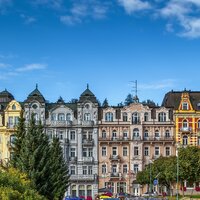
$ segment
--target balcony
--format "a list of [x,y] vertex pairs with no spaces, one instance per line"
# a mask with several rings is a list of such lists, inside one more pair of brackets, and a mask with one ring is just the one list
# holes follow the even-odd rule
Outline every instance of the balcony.
[[129,142],[130,138],[128,137],[109,137],[103,138],[105,137],[100,137],[99,140],[101,142]]
[[94,157],[82,157],[82,161],[85,163],[93,163],[94,161]]
[[93,175],[71,175],[70,178],[71,181],[94,181],[95,179],[95,175],[91,174]]
[[110,158],[111,161],[119,161],[120,160],[120,156],[118,155],[111,155]]
[[142,156],[140,155],[133,155],[132,160],[142,160]]
[[157,141],[173,141],[174,139],[174,137],[144,137],[143,139],[144,143],[145,141],[147,142],[150,141],[148,142]]
[[141,136],[135,136],[131,139],[135,141],[140,141],[141,140]]
[[192,127],[182,127],[178,130],[181,132],[192,132]]
[[93,120],[89,120],[91,121],[82,121],[82,125],[85,126],[94,126],[94,124],[95,124]]
[[94,139],[83,139],[82,142],[83,145],[86,146],[94,146]]
[[76,163],[77,161],[77,157],[69,157],[68,160],[72,163]]
[[56,127],[63,127],[72,126],[72,121],[68,121],[62,120],[64,121],[51,121],[48,123],[46,124],[48,125]]
[[120,176],[119,172],[112,172],[110,175],[111,178],[119,177]]

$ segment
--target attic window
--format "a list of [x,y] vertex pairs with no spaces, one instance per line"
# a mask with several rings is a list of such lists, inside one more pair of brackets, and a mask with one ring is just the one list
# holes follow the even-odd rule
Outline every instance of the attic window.
[[33,109],[37,109],[39,107],[35,104],[33,104],[32,107]]
[[188,103],[187,102],[183,102],[182,105],[182,110],[188,110]]
[[14,103],[12,106],[12,110],[16,110],[16,107]]

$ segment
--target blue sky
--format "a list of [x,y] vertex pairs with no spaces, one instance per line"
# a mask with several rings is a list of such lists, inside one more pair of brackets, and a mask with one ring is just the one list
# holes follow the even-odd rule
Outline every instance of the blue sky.
[[200,90],[200,65],[200,0],[74,0],[0,0],[0,91],[6,88],[20,101],[25,100],[27,96],[35,87],[36,83],[46,99],[52,102],[57,101],[58,97],[62,96],[64,100],[68,101],[72,98],[78,98],[85,89],[87,84],[101,102],[107,97],[110,104],[115,105],[124,101],[128,93],[133,92],[133,81],[138,80],[138,95],[140,100],[151,99],[160,104],[166,92],[172,90],[184,90],[182,89]]

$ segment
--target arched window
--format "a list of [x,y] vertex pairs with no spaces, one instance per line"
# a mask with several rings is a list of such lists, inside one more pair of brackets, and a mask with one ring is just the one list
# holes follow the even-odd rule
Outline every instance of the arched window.
[[76,186],[77,185],[72,185],[71,188],[71,193],[73,197],[77,196],[76,191],[77,191]]
[[39,120],[39,116],[38,113],[34,113],[34,117],[35,121],[38,121]]
[[16,105],[14,103],[12,106],[12,110],[16,110]]
[[105,175],[107,170],[106,169],[106,164],[103,164],[102,167],[102,174]]
[[188,145],[188,136],[183,136],[183,143],[182,141],[183,145]]
[[109,112],[105,114],[105,121],[113,121],[113,113]]
[[84,116],[84,120],[86,121],[90,121],[91,120],[91,116],[90,113],[85,113]]
[[188,122],[185,118],[183,121],[182,127],[183,125],[183,129],[187,129],[188,127]]
[[79,185],[79,193],[78,191],[79,195],[80,196],[85,196],[85,185]]
[[165,122],[166,120],[166,113],[162,112],[158,114],[158,121],[161,122]]
[[117,138],[117,132],[118,131],[114,130],[112,132],[112,138],[115,139]]
[[64,121],[65,120],[65,116],[64,113],[59,113],[58,116],[58,121]]
[[145,122],[148,121],[148,113],[146,111],[144,114],[144,120]]
[[134,124],[138,124],[140,122],[139,113],[135,112],[132,114],[132,123]]
[[124,112],[123,115],[123,120],[124,122],[128,121],[128,116],[126,112]]
[[133,129],[133,137],[139,137],[139,130],[140,129],[137,128]]
[[57,114],[53,113],[51,115],[51,120],[54,121],[56,120],[56,115]]
[[71,117],[71,113],[67,113],[66,115],[66,119],[67,121],[71,121],[72,120]]

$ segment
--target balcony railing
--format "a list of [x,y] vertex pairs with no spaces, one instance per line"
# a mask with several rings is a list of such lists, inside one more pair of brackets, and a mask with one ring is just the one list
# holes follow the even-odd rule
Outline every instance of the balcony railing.
[[144,137],[143,140],[146,141],[172,141],[175,139],[172,137]]
[[141,136],[133,136],[132,140],[137,141],[141,140]]
[[84,146],[93,146],[94,144],[94,139],[83,139],[82,142]]
[[53,121],[47,122],[47,125],[58,127],[61,127],[72,126],[72,121],[68,121],[64,120],[62,121],[55,120],[57,121]]
[[100,136],[99,141],[104,141],[113,142],[111,141],[115,142],[118,141],[123,142],[124,141],[128,141],[131,139],[128,137],[101,137]]
[[117,161],[119,161],[120,160],[120,156],[118,155],[111,155],[110,158],[110,160]]
[[83,181],[91,181],[95,180],[95,175],[91,174],[93,175],[71,175],[70,178],[71,181],[80,181],[78,180]]
[[69,157],[68,160],[72,163],[76,163],[77,161],[77,157]]
[[94,126],[94,124],[95,124],[93,120],[89,120],[91,121],[82,121],[82,125],[85,126]]
[[112,172],[110,175],[111,178],[119,177],[120,176],[119,172]]
[[94,157],[82,157],[82,161],[86,163],[90,163],[94,162]]
[[191,132],[192,131],[192,127],[181,127],[179,130],[182,132]]

